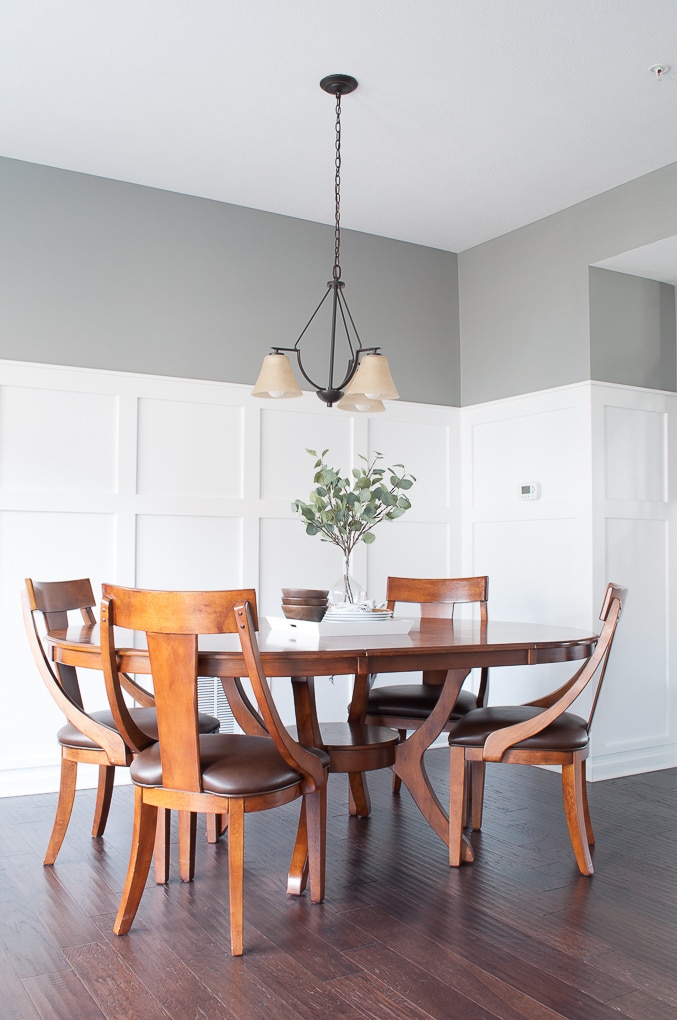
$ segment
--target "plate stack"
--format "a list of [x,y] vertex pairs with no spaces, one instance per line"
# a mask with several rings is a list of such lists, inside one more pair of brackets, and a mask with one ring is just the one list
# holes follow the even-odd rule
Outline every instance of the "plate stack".
[[372,623],[376,621],[390,620],[393,616],[392,610],[374,608],[373,603],[357,604],[344,603],[329,608],[324,620],[331,622],[337,621],[346,622]]
[[281,608],[285,616],[290,619],[320,622],[326,613],[328,604],[328,590],[289,588],[283,588]]

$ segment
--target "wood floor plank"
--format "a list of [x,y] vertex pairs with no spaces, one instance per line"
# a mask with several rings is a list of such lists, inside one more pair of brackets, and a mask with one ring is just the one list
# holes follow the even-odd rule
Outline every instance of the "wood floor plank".
[[[362,971],[331,981],[332,988],[356,1011],[355,1015],[368,1020],[430,1020],[430,1013],[413,1004],[411,1000],[401,995],[388,985],[371,974]],[[462,1015],[455,1006],[453,1016],[459,1020],[463,1020]],[[543,1020],[552,1020],[544,1017]]]
[[167,1020],[170,1015],[122,961],[117,953],[105,942],[98,942],[87,945],[73,947],[65,951],[66,957],[85,988],[107,1018],[126,1017],[142,1017],[146,1020]]
[[[502,1015],[491,1012],[455,987],[451,987],[445,981],[413,963],[381,944],[374,944],[348,954],[367,974],[371,974],[413,1007],[417,1006],[436,1020],[448,1020],[450,1014],[472,1020],[488,1020]],[[506,1020],[513,1020],[513,1016],[506,1015]]]
[[73,971],[69,970],[25,979],[24,985],[42,1020],[64,1020],[64,1018],[77,1018],[77,1020],[105,1020],[105,1015],[92,998],[82,982]]
[[0,947],[0,995],[5,1017],[12,1020],[39,1020],[39,1014],[23,982],[17,974],[12,962],[2,947]]
[[533,1002],[533,996],[523,977],[507,981],[498,978],[481,963],[483,955],[493,955],[492,946],[503,953],[517,958],[510,967],[518,976],[526,964],[537,973],[547,973],[554,984],[558,982],[572,987],[601,1002],[633,990],[632,986],[611,978],[607,973],[541,944],[538,938],[527,938],[514,930],[505,929],[500,925],[488,931],[485,926],[475,924],[475,918],[465,918],[439,929],[432,938],[419,924],[411,928],[390,916],[391,907],[383,910],[357,911],[354,920],[369,930],[378,930],[389,947],[419,966],[430,971],[489,1009],[514,1009],[515,1019]]
[[66,969],[67,964],[62,953],[52,940],[27,900],[10,888],[6,880],[0,883],[0,944],[18,976],[26,977],[48,972]]

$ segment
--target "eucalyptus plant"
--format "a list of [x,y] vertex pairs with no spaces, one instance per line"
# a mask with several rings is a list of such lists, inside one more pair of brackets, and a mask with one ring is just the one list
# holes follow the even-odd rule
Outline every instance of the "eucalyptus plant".
[[328,465],[325,460],[328,450],[321,453],[308,449],[308,453],[315,458],[313,481],[315,485],[307,502],[297,499],[292,502],[292,510],[302,517],[308,536],[320,535],[322,541],[330,542],[342,549],[344,562],[343,570],[345,601],[354,602],[349,573],[351,553],[359,542],[369,545],[375,541],[374,528],[383,521],[392,521],[402,516],[412,506],[405,492],[411,489],[416,479],[400,463],[387,467],[382,465],[383,455],[376,451],[371,461],[363,455],[358,455],[364,466],[352,468],[351,477],[341,476],[338,470]]

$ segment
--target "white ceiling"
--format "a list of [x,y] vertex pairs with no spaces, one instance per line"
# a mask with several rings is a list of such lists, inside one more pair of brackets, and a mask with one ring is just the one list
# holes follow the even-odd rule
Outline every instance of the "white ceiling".
[[[357,92],[343,99],[342,226],[454,251],[466,249],[677,160],[677,0],[264,0],[0,0],[0,155],[191,194],[322,222],[333,221],[333,99],[319,89],[319,79],[330,72],[352,73],[360,82]],[[671,64],[673,71],[658,81],[648,70],[654,64]]]
[[595,265],[605,269],[656,280],[677,286],[677,237],[672,236],[642,247],[628,251],[600,262]]

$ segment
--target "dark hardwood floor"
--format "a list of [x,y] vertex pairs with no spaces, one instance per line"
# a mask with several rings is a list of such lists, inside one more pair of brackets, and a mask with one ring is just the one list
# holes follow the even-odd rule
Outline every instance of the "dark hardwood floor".
[[[94,792],[80,791],[65,845],[54,868],[41,866],[53,816],[55,795],[0,799],[0,1018],[176,1020],[293,1020],[373,1018],[379,1020],[538,1018],[666,1020],[677,1017],[677,769],[593,784],[589,794],[596,833],[595,877],[579,876],[566,832],[558,774],[520,766],[488,766],[484,830],[473,837],[477,862],[450,871],[445,848],[427,827],[406,792],[392,798],[388,771],[370,775],[374,814],[366,821],[348,817],[346,777],[331,776],[326,900],[321,906],[285,895],[285,877],[299,805],[246,817],[245,956],[234,960],[228,952],[227,837],[215,847],[200,839],[196,882],[182,885],[174,871],[167,887],[148,885],[132,933],[120,939],[111,930],[126,869],[132,808],[131,788],[117,788],[105,839],[90,839]],[[447,752],[429,751],[427,767],[441,796],[446,797]]]

